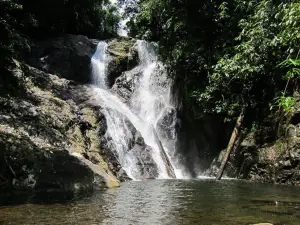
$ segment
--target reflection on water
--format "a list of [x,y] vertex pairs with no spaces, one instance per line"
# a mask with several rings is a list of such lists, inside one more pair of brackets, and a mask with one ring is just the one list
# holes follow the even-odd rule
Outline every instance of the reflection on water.
[[39,202],[32,200],[25,204],[7,204],[0,207],[0,223],[7,224],[111,224],[115,225],[138,224],[170,224],[174,225],[195,224],[212,225],[210,224],[237,225],[267,222],[275,224],[300,225],[300,189],[296,187],[291,187],[257,184],[250,183],[233,180],[227,180],[219,182],[211,180],[148,180],[150,181],[132,182],[124,183],[121,188],[95,193],[91,196],[66,202]]

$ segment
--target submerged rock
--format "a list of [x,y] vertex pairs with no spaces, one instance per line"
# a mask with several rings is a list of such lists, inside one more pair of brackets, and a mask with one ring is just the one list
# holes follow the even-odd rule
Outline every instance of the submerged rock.
[[274,225],[270,223],[258,223],[256,224],[251,224],[254,225]]

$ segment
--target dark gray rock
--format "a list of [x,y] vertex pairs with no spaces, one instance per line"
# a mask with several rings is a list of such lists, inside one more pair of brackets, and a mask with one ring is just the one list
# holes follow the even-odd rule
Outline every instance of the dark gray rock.
[[129,178],[126,172],[122,167],[118,172],[116,177],[122,182],[130,181],[132,179],[130,178]]
[[136,156],[137,158],[136,167],[138,171],[136,173],[136,179],[142,180],[145,179],[154,179],[158,177],[158,170],[157,166],[152,157],[151,152],[153,151],[151,147],[147,146],[143,145],[135,145],[130,151],[131,154]]
[[44,41],[36,43],[32,48],[31,54],[28,60],[31,65],[45,72],[54,74],[67,79],[72,80],[83,83],[88,83],[90,80],[90,66],[91,58],[96,49],[97,41],[88,39],[87,37],[79,35],[67,35],[62,37],[51,39]]
[[77,159],[69,154],[69,152],[60,149],[54,150],[41,149],[29,138],[25,136],[18,136],[14,134],[0,133],[0,147],[3,155],[0,160],[3,167],[3,171],[1,171],[5,176],[10,185],[6,188],[24,190],[28,189],[42,191],[76,192],[87,191],[92,191],[93,189],[94,174],[87,166],[83,164]]
[[[39,190],[52,191],[77,192],[93,191],[94,187],[94,181],[98,175],[94,173],[89,167],[76,158],[69,155],[69,152],[65,151],[56,151],[58,152],[49,153],[50,157],[45,160],[40,159],[37,163],[37,167],[36,178],[37,182],[35,188]],[[104,189],[105,186],[105,182],[97,181],[97,185]]]
[[[253,167],[258,161],[258,147],[256,144],[252,133],[247,135],[239,146],[234,148],[235,150],[230,154],[229,159],[225,168],[224,172],[224,176],[240,178],[245,179],[261,172],[256,169],[258,168]],[[215,157],[212,162],[209,169],[205,170],[205,175],[213,176],[217,175],[226,151],[226,148],[219,153],[218,157]]]
[[129,71],[123,72],[121,76],[120,76],[116,79],[115,83],[112,88],[111,91],[118,95],[123,101],[129,104],[133,93],[134,93],[134,89],[136,85],[139,81],[140,76],[141,78],[142,68],[140,67],[135,67],[135,68]]
[[165,108],[161,116],[157,122],[156,127],[156,129],[159,135],[163,140],[163,141],[167,141],[171,143],[165,143],[168,145],[166,146],[174,144],[174,141],[176,141],[176,134],[175,132],[178,125],[178,121],[176,109],[171,107],[167,107],[169,108]]
[[[130,132],[129,137],[126,148],[127,150],[126,154],[132,156],[136,159],[135,162],[135,166],[134,177],[137,179],[151,179],[158,177],[158,169],[152,157],[152,148],[146,144],[141,134],[125,116],[116,111],[110,110],[110,113],[114,113],[114,117],[115,116],[121,117],[124,122],[125,120],[125,125]],[[110,169],[121,181],[125,181],[130,179],[124,170],[123,170],[118,157],[115,143],[110,136],[107,131],[103,136],[103,132],[100,137],[101,148],[100,149],[101,154],[105,160],[108,164]],[[106,119],[104,117],[101,123],[106,123]]]

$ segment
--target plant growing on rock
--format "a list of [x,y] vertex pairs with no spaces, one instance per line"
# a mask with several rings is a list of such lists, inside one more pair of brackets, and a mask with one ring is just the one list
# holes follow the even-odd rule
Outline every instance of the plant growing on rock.
[[276,181],[276,165],[277,155],[275,150],[273,149],[275,148],[271,148],[267,153],[267,157],[270,162],[270,166],[272,171],[273,180],[275,184]]

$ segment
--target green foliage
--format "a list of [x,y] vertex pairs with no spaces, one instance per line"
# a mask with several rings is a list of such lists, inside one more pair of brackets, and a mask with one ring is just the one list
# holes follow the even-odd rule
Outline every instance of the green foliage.
[[[138,13],[134,15],[129,23],[130,30],[130,34],[136,37],[159,42],[159,49],[162,60],[168,65],[169,73],[176,81],[183,93],[182,94],[184,102],[194,115],[201,114],[201,110],[211,108],[211,106],[205,107],[199,103],[199,97],[203,92],[209,81],[208,77],[213,73],[213,66],[223,54],[231,52],[230,46],[236,43],[234,36],[238,29],[238,22],[246,10],[244,7],[238,7],[241,2],[225,1],[210,1],[178,0],[174,1],[164,0],[160,1],[140,0],[139,5]],[[208,98],[209,104],[214,102],[210,95]]]
[[291,54],[295,53],[295,51],[299,51],[300,50],[294,47],[299,47],[300,33],[300,5],[299,1],[295,0],[292,1],[288,1],[284,3],[281,3],[278,8],[278,13],[276,14],[276,18],[280,21],[279,24],[278,28],[280,29],[280,33],[277,37],[279,43],[284,46],[288,46]]
[[254,132],[258,131],[259,127],[257,123],[255,122],[254,121],[251,127],[251,130],[249,131]]
[[83,34],[92,37],[103,37],[101,38],[110,37],[116,35],[119,18],[116,14],[116,8],[109,3],[109,1],[101,0],[87,0],[83,1],[79,0],[36,0],[24,0],[19,2],[24,5],[23,6],[24,11],[32,16],[34,22],[32,23],[31,32],[35,37],[42,37],[46,35],[55,35],[63,33]]
[[17,58],[19,53],[29,49],[29,40],[39,38],[41,39],[66,34],[66,33],[87,35],[89,37],[102,39],[116,36],[120,17],[115,6],[114,6],[107,0],[32,0],[7,0],[5,1],[0,1],[0,7],[1,11],[0,18],[0,31],[1,35],[0,42],[0,65],[1,69],[7,67],[12,57]]
[[[275,98],[275,104],[274,106],[278,107],[278,108],[283,110],[286,113],[290,113],[294,112],[296,104],[296,101],[294,97],[288,96],[286,98],[282,92],[282,95],[278,97]],[[271,111],[273,108],[273,106],[271,106]]]
[[28,42],[25,36],[21,34],[17,29],[20,25],[18,19],[17,21],[18,16],[22,16],[22,5],[17,4],[10,1],[0,2],[0,7],[1,11],[0,18],[0,31],[1,35],[0,42],[0,69],[6,67],[11,60],[12,57],[16,57],[18,51],[27,47]]
[[241,108],[246,107],[251,113],[250,120],[255,121],[267,116],[270,106],[276,97],[275,104],[287,111],[291,111],[295,105],[295,99],[289,96],[298,89],[297,78],[300,73],[299,67],[300,37],[300,3],[296,0],[279,1],[267,0],[257,0],[245,1],[241,0],[223,1],[162,0],[160,1],[140,0],[133,16],[129,24],[131,35],[141,38],[159,42],[161,59],[169,66],[169,73],[177,83],[186,107],[194,117],[210,114],[214,115],[219,114],[231,119],[240,112]]
[[[237,104],[246,106],[252,108],[258,107],[258,105],[265,102],[268,98],[272,99],[265,90],[276,88],[276,84],[280,78],[274,77],[277,68],[271,65],[277,64],[285,54],[279,54],[273,43],[273,39],[276,34],[276,22],[275,18],[276,6],[270,1],[263,1],[253,8],[253,12],[245,19],[241,19],[239,23],[240,32],[236,39],[239,43],[233,47],[233,54],[228,54],[223,56],[214,67],[214,71],[210,77],[210,84],[206,89],[206,93],[214,98],[215,108],[220,108],[220,112],[240,111],[239,107],[233,107]],[[200,95],[199,102],[206,102]],[[226,104],[223,103],[226,98]]]
[[289,68],[288,72],[285,74],[284,79],[288,80],[296,77],[300,75],[300,68],[297,67],[300,67],[300,59],[292,60],[294,59],[288,59],[279,64],[279,66],[287,68]]
[[275,104],[270,106],[271,111],[275,105],[276,106],[279,107],[278,108],[283,110],[286,114],[293,113],[295,110],[296,103],[296,99],[293,97],[289,96],[285,96],[288,88],[289,83],[295,83],[295,79],[297,79],[300,74],[300,61],[299,59],[293,60],[295,59],[288,59],[283,61],[283,62],[278,65],[281,67],[289,69],[283,77],[284,80],[287,80],[286,86],[284,92],[281,93],[280,96],[275,98]]

